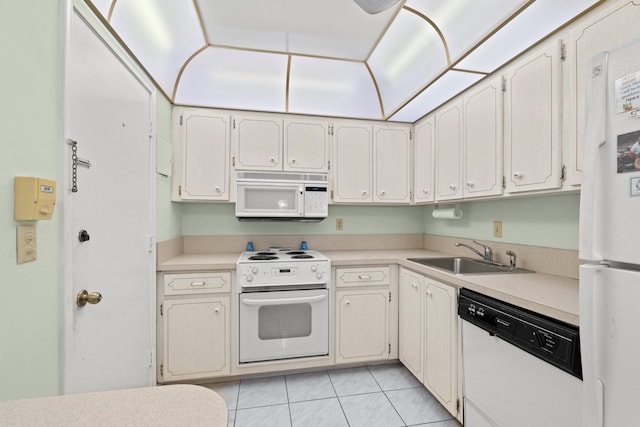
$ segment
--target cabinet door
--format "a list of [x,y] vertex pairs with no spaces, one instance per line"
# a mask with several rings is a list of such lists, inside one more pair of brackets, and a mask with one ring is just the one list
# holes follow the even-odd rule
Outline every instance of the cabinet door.
[[457,368],[458,364],[457,351],[457,334],[456,291],[452,287],[427,279],[425,285],[425,315],[426,333],[424,371],[424,384],[433,394],[452,414],[457,415]]
[[563,109],[563,121],[567,124],[565,128],[563,152],[567,155],[562,159],[566,169],[566,185],[577,185],[581,184],[584,131],[586,126],[585,120],[586,116],[585,83],[587,79],[587,63],[598,53],[612,49],[640,37],[640,2],[628,0],[612,2],[608,6],[590,14],[575,25],[568,42],[567,53],[568,58],[564,97],[567,101]]
[[389,355],[389,289],[381,290],[336,291],[336,363],[346,363],[387,359]]
[[464,179],[463,198],[502,194],[503,168],[502,114],[503,108],[502,76],[497,76],[483,83],[464,95],[463,100],[464,144],[463,167]]
[[460,101],[455,101],[442,108],[436,115],[436,189],[435,200],[447,200],[458,199],[462,197],[461,180],[462,182],[461,163],[462,135],[462,107]]
[[291,171],[318,172],[327,172],[329,161],[328,138],[328,123],[321,121],[285,120],[284,149],[284,171]]
[[178,141],[174,149],[174,162],[179,163],[180,171],[172,175],[174,179],[180,179],[175,200],[229,200],[230,126],[229,116],[215,114],[209,111],[201,109],[176,110],[177,117],[173,120],[177,127]]
[[233,135],[235,166],[236,170],[283,170],[282,159],[282,145],[283,137],[282,133],[283,121],[280,119],[246,116],[238,116],[234,118]]
[[372,173],[372,127],[358,124],[346,124],[342,125],[335,125],[334,138],[333,184],[332,198],[334,203],[367,203],[372,201],[371,187]]
[[517,192],[559,188],[561,184],[561,162],[560,119],[561,47],[560,40],[555,39],[529,53],[506,70],[505,123],[504,127],[506,192]]
[[230,374],[229,336],[230,332],[230,316],[229,312],[230,304],[228,296],[220,296],[215,298],[190,298],[165,300],[163,304],[163,352],[162,381],[186,380],[211,377]]
[[374,191],[373,202],[378,203],[407,203],[411,202],[410,183],[411,176],[410,155],[410,128],[391,128],[380,126],[374,126]]
[[401,269],[400,274],[400,298],[399,302],[400,306],[399,331],[399,359],[414,375],[421,382],[423,382],[423,347],[424,341],[423,300],[422,296],[423,284],[423,277],[407,270]]
[[415,125],[414,154],[414,199],[415,203],[424,203],[434,201],[434,150],[435,120],[435,116],[429,116]]

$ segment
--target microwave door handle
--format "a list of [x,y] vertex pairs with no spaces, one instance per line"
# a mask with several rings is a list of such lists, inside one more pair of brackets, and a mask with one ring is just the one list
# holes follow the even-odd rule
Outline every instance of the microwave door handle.
[[258,306],[275,305],[297,304],[318,302],[323,300],[327,298],[327,296],[323,294],[324,295],[320,295],[309,297],[288,298],[272,299],[243,299],[242,303],[246,305]]

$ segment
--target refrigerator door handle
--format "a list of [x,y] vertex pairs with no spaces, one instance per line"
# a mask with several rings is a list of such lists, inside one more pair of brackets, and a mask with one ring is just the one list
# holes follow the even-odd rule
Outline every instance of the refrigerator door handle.
[[585,136],[583,158],[584,162],[580,201],[580,230],[579,255],[580,259],[594,261],[603,259],[598,253],[598,237],[595,233],[600,216],[598,206],[596,186],[598,182],[598,169],[599,151],[606,143],[606,118],[607,96],[607,68],[608,54],[604,52],[594,57],[589,64],[588,69],[592,71],[586,75],[592,76],[587,85],[586,99],[590,100],[587,104]]

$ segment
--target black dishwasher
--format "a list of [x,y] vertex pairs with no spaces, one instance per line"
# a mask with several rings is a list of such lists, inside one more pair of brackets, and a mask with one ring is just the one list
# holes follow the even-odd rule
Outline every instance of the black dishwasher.
[[582,379],[582,373],[578,327],[487,296],[464,288],[460,292],[458,308],[458,314],[461,318],[498,337],[576,377]]

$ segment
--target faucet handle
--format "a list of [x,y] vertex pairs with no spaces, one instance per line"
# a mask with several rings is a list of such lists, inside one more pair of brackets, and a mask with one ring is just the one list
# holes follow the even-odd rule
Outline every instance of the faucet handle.
[[488,261],[493,261],[493,255],[491,247],[490,247],[487,245],[485,245],[475,240],[473,240],[473,242],[483,247],[484,251],[484,259]]

